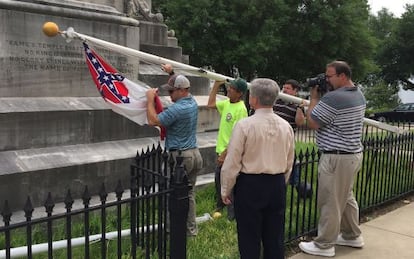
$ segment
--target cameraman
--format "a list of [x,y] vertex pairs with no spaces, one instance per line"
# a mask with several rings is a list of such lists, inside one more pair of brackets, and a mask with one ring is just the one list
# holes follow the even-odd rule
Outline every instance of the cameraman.
[[354,179],[362,164],[362,145],[361,140],[366,102],[362,93],[353,83],[351,79],[351,69],[345,61],[335,61],[327,65],[325,75],[327,82],[333,89],[321,97],[316,86],[311,89],[311,99],[307,114],[308,127],[316,130],[316,141],[321,154],[318,167],[318,193],[317,202],[320,213],[317,238],[310,242],[301,242],[299,246],[301,250],[312,255],[335,256],[335,245],[342,245],[357,248],[362,248],[364,243],[359,226],[359,208],[352,191]]

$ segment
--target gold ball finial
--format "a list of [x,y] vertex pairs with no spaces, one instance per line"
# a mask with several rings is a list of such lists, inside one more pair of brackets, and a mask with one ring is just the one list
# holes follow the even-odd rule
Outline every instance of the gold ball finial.
[[57,24],[53,22],[47,22],[43,25],[43,29],[44,34],[50,37],[52,37],[56,36],[59,32],[59,28]]

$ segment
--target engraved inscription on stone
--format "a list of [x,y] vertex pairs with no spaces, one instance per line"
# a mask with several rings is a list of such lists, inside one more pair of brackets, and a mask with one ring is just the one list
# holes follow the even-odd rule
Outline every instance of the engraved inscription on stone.
[[[64,43],[60,44],[37,42],[28,42],[16,40],[6,40],[5,46],[7,44],[10,53],[16,53],[16,56],[2,57],[1,62],[6,62],[8,65],[7,69],[15,68],[20,70],[20,72],[27,71],[42,71],[46,70],[51,71],[80,71],[84,70],[86,64],[84,59],[83,48],[79,41],[79,46],[68,45]],[[105,49],[97,49],[97,52],[108,62],[115,66],[117,70],[123,73],[133,73],[133,65],[127,63],[127,57],[115,56]]]
[[[14,11],[10,12],[0,9],[0,20],[5,22],[1,29],[0,38],[0,76],[2,80],[0,84],[0,97],[31,97],[54,96],[81,96],[85,97],[94,96],[99,96],[90,74],[85,60],[83,46],[81,40],[74,40],[68,43],[59,34],[55,37],[48,37],[42,33],[42,27],[45,21],[52,21],[57,23],[62,31],[72,25],[79,32],[91,36],[116,43],[117,39],[124,43],[131,35],[138,35],[133,31],[126,36],[128,30],[115,24],[103,24],[87,21],[68,20],[63,18]],[[92,48],[117,70],[133,81],[137,80],[138,74],[138,60],[110,50],[99,48],[90,44]],[[132,42],[139,42],[139,39],[132,38]],[[93,29],[90,24],[94,24]]]

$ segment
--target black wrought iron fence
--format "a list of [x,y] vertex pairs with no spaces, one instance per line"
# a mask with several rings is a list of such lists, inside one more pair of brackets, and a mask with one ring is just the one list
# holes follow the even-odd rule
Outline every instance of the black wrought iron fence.
[[[159,147],[139,153],[131,167],[131,185],[126,189],[119,183],[111,192],[115,192],[115,200],[109,200],[106,188],[103,184],[98,196],[98,204],[91,204],[92,197],[86,185],[81,201],[75,201],[68,190],[64,203],[65,211],[56,214],[52,193],[46,198],[45,207],[45,217],[34,217],[34,210],[29,197],[24,208],[23,220],[16,222],[6,200],[1,211],[4,223],[0,228],[0,258],[9,258],[13,255],[30,258],[42,248],[49,259],[56,254],[55,248],[62,247],[67,258],[89,258],[93,255],[103,258],[120,258],[124,255],[133,258],[186,258],[186,224],[188,200],[188,183],[180,160],[175,168],[168,162],[168,154]],[[390,134],[374,129],[367,129],[363,138],[364,150],[363,166],[355,181],[354,191],[360,206],[361,214],[377,206],[395,199],[414,191],[414,133],[408,132],[398,135]],[[312,235],[316,231],[318,215],[316,198],[317,188],[317,168],[320,155],[312,140],[310,146],[299,151],[296,157],[296,167],[300,173],[297,183],[289,186],[287,192],[286,227],[286,243],[303,236]],[[84,227],[81,231],[74,229],[74,222],[81,222]],[[45,237],[39,238],[36,234],[40,227]],[[16,241],[14,236],[20,236]]]
[[[414,133],[408,132],[399,135],[386,133],[376,129],[367,131],[363,138],[364,152],[363,165],[357,176],[354,186],[354,192],[360,207],[360,213],[361,215],[385,203],[390,202],[410,193],[414,192]],[[317,149],[313,146],[304,150],[300,150],[296,155],[296,159],[300,174],[299,182],[295,185],[289,186],[287,192],[286,227],[286,243],[303,236],[316,234],[318,214],[316,196],[317,190],[317,167],[320,155]]]
[[[137,154],[135,162],[131,164],[131,179],[129,188],[124,189],[120,181],[113,191],[116,197],[113,201],[108,200],[108,193],[106,187],[102,184],[97,200],[99,200],[95,206],[91,202],[92,197],[88,190],[88,186],[85,187],[81,200],[75,201],[68,189],[64,202],[65,208],[63,212],[54,211],[55,203],[50,192],[44,204],[46,215],[39,217],[34,217],[34,210],[29,197],[24,208],[24,219],[20,220],[16,219],[10,209],[8,201],[4,203],[1,213],[4,225],[0,227],[0,258],[32,258],[34,254],[43,254],[48,258],[52,258],[57,255],[68,258],[123,258],[126,254],[127,258],[174,258],[179,259],[186,258],[186,221],[188,210],[188,181],[182,163],[182,158],[177,157],[175,166],[169,163],[168,154],[159,147]],[[74,229],[74,224],[81,225],[83,229]]]

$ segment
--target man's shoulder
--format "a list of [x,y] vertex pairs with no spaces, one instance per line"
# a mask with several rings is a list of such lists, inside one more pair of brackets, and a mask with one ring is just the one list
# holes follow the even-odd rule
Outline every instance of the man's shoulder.
[[322,102],[327,105],[332,107],[339,108],[344,108],[352,106],[356,106],[360,105],[365,104],[365,99],[362,93],[358,88],[342,87],[334,91],[331,91],[325,94],[321,99]]

